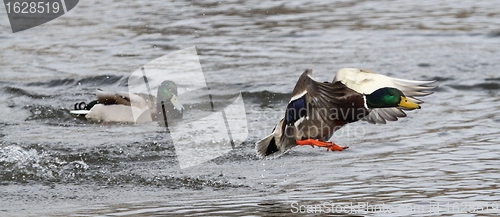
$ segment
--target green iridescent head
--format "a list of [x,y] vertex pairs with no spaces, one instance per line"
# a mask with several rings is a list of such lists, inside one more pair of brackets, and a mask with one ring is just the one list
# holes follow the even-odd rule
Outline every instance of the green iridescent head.
[[167,114],[170,110],[176,110],[182,114],[182,112],[184,109],[183,105],[179,102],[178,98],[178,93],[177,86],[173,81],[167,80],[160,84],[157,94],[157,111],[162,111],[163,109],[162,107],[164,104],[167,110]]
[[177,95],[177,87],[175,83],[173,81],[167,80],[168,81],[163,81],[160,85],[158,89],[157,98],[161,101],[168,101],[175,95]]
[[399,90],[395,88],[386,87],[378,89],[369,95],[366,95],[366,103],[369,108],[379,108],[398,107],[402,107],[410,109],[415,109],[421,107],[419,105],[407,99],[403,93]]

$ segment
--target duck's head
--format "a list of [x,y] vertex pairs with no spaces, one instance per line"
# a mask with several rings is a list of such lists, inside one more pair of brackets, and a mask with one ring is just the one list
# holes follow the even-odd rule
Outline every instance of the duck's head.
[[420,106],[418,104],[407,99],[405,95],[399,90],[395,88],[388,87],[384,87],[376,90],[372,93],[366,96],[366,103],[369,108],[380,108],[397,107],[401,107],[409,109],[420,109]]
[[183,107],[177,99],[177,94],[178,94],[177,90],[177,86],[173,81],[167,80],[161,83],[158,89],[157,96],[157,104],[159,105],[171,102],[175,109],[179,110],[179,111],[183,110]]

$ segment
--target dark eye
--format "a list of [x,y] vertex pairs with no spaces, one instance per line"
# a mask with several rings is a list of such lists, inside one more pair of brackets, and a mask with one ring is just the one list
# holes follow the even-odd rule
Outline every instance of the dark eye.
[[394,96],[394,93],[390,92],[392,93],[389,93],[390,96]]

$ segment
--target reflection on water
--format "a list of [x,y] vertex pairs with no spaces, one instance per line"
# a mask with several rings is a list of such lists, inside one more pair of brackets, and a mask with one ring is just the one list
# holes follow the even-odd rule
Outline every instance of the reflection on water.
[[[223,216],[246,215],[266,216],[287,215],[300,206],[360,204],[384,204],[401,207],[414,206],[429,208],[439,202],[439,213],[457,214],[455,207],[447,210],[446,204],[460,204],[460,214],[467,216],[482,216],[476,212],[498,213],[498,181],[500,117],[498,42],[500,14],[488,1],[440,2],[385,1],[381,2],[348,1],[328,2],[267,2],[256,0],[241,2],[202,2],[82,1],[69,14],[41,26],[12,35],[6,19],[0,22],[0,56],[0,171],[1,215],[127,216],[164,215],[196,215]],[[127,76],[140,66],[160,56],[191,46],[196,46],[206,78],[215,92],[223,93],[226,83],[241,90],[247,113],[249,137],[243,144],[225,155],[198,166],[180,169],[175,148],[168,135],[155,123],[141,125],[103,124],[76,118],[68,114],[74,103],[93,99],[95,88],[112,91],[127,91]],[[332,138],[337,144],[350,146],[349,150],[335,153],[300,146],[276,160],[258,160],[252,145],[269,132],[280,117],[296,80],[304,68],[313,68],[315,78],[331,81],[335,71],[342,67],[359,67],[400,78],[437,80],[440,86],[435,94],[424,98],[423,110],[408,112],[409,117],[383,125],[355,123],[336,133]],[[387,216],[383,209],[365,210],[352,215]],[[201,103],[191,99],[183,105],[195,115]],[[484,209],[470,212],[464,207],[468,201]],[[215,101],[233,97],[214,94]],[[393,216],[408,215],[416,212],[406,210]],[[421,215],[438,215],[425,210]]]

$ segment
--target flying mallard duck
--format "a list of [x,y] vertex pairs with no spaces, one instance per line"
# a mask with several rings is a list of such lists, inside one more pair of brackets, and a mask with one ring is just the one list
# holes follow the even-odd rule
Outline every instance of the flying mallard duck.
[[[173,82],[168,80],[162,82],[158,88],[157,97],[144,94],[133,94],[125,93],[105,92],[98,89],[96,93],[97,99],[87,104],[83,102],[75,104],[75,109],[69,113],[80,115],[85,115],[86,118],[97,121],[112,122],[135,123],[142,123],[161,120],[164,120],[163,112],[165,109],[166,118],[171,119],[178,119],[182,118],[184,109],[177,99],[177,85]],[[135,119],[133,113],[142,115]]]
[[270,158],[280,156],[293,147],[299,145],[307,145],[323,147],[333,151],[342,151],[349,147],[341,147],[332,142],[327,142],[336,130],[347,124],[361,120],[374,124],[384,124],[388,121],[397,121],[400,117],[407,117],[403,110],[421,109],[419,104],[424,102],[414,97],[428,95],[433,93],[424,91],[436,88],[428,85],[435,81],[417,81],[394,78],[355,68],[346,68],[338,71],[332,83],[328,82],[318,82],[312,78],[312,70],[308,69],[301,75],[294,89],[283,119],[280,120],[269,136],[256,143],[256,150],[259,156]]

